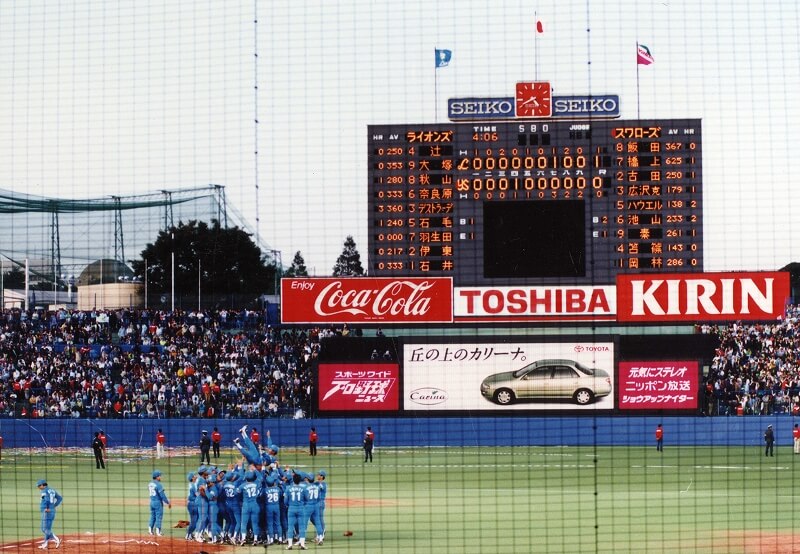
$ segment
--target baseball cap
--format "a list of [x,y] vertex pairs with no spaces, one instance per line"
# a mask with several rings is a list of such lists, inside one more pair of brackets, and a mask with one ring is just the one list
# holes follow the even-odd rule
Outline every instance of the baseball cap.
[[195,473],[193,472],[188,472],[187,475],[187,480],[190,481],[192,480],[195,475]]
[[317,474],[323,477],[326,477],[327,475],[326,471],[324,470],[320,470]]
[[271,448],[271,449],[274,453],[276,456],[279,452],[279,447],[275,445],[274,444]]
[[202,430],[202,434],[207,434],[207,430]]
[[41,479],[37,481],[36,485],[37,487],[42,486],[47,484],[46,480],[42,479]]
[[152,474],[152,478],[154,479],[162,475],[161,471],[157,470],[154,470]]
[[203,465],[202,465],[200,467],[199,465],[197,472],[200,474],[209,472],[207,466]]

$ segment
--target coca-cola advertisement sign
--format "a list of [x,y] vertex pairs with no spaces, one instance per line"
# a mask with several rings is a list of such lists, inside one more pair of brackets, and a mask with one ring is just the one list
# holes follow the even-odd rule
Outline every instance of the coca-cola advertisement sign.
[[281,318],[283,323],[449,323],[453,320],[452,278],[372,278],[287,278],[281,280]]
[[399,367],[397,363],[333,363],[319,365],[318,407],[320,411],[397,411],[399,407]]

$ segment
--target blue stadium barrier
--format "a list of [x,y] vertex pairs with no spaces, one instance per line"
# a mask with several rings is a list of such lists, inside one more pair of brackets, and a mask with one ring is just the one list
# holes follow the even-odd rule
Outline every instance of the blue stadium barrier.
[[88,447],[96,431],[103,430],[108,437],[109,447],[120,446],[146,447],[154,445],[156,432],[160,427],[167,436],[167,446],[197,446],[203,429],[211,432],[216,425],[223,435],[223,446],[230,446],[240,427],[246,423],[257,428],[263,438],[269,429],[274,442],[282,447],[306,448],[310,427],[317,427],[320,447],[359,447],[366,427],[371,426],[376,435],[376,447],[487,446],[612,446],[655,446],[654,432],[657,424],[662,423],[665,430],[664,446],[762,446],[763,433],[768,424],[774,425],[777,446],[792,445],[792,428],[800,419],[786,415],[775,416],[709,417],[592,417],[414,418],[251,419],[244,420],[176,419],[0,419],[0,432],[5,448],[56,447]]

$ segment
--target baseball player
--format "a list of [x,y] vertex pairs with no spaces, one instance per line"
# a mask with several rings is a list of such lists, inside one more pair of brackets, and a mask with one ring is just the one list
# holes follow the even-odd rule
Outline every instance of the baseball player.
[[326,478],[327,474],[325,470],[320,470],[317,474],[317,481],[314,483],[319,490],[317,505],[311,516],[311,521],[314,525],[317,532],[315,539],[316,545],[322,545],[324,540],[325,530],[324,516],[326,496],[328,484],[327,486]]
[[198,515],[196,524],[194,530],[194,539],[198,542],[203,542],[203,533],[207,530],[208,524],[208,518],[209,504],[206,495],[207,481],[209,478],[209,467],[202,465],[198,467],[195,485],[195,492],[196,496],[195,501]]
[[61,540],[52,532],[52,526],[56,516],[56,508],[62,503],[63,499],[61,495],[54,489],[48,486],[46,480],[42,479],[37,482],[37,487],[41,492],[40,510],[41,514],[41,530],[44,535],[44,541],[38,548],[44,550],[48,549],[50,539],[55,542],[56,548],[60,548]]
[[287,550],[291,550],[293,546],[293,540],[294,536],[298,536],[298,545],[301,550],[306,550],[305,540],[306,532],[304,522],[308,523],[304,516],[305,506],[308,501],[309,497],[308,489],[301,485],[302,479],[301,475],[295,471],[293,478],[293,484],[287,487],[284,493],[284,497],[288,508],[288,513]]
[[267,544],[279,543],[281,540],[282,532],[280,520],[280,501],[281,489],[277,484],[276,478],[273,474],[266,477],[266,528]]
[[220,541],[222,529],[220,528],[219,521],[220,506],[219,502],[220,490],[215,479],[215,481],[210,483],[206,490],[206,497],[208,500],[208,519],[209,523],[208,526],[211,538],[211,543],[215,544]]
[[244,425],[240,430],[240,436],[233,439],[234,444],[236,447],[249,463],[253,465],[257,470],[261,470],[263,462],[258,447],[250,438],[247,433],[247,425]]
[[186,540],[192,540],[193,535],[198,519],[198,510],[196,502],[196,488],[195,484],[196,480],[196,474],[190,471],[187,475],[187,479],[189,483],[188,487],[186,504],[190,519],[186,534]]
[[148,486],[148,490],[150,501],[150,518],[148,528],[149,535],[163,536],[161,530],[163,514],[163,504],[166,504],[171,510],[171,504],[161,483],[162,472],[158,470],[154,470],[152,474],[152,480]]
[[248,470],[245,474],[245,483],[241,486],[242,494],[242,513],[240,525],[240,535],[241,539],[239,544],[244,544],[248,525],[252,525],[253,539],[253,545],[257,544],[260,533],[259,522],[259,511],[258,498],[261,493],[261,489],[257,479],[256,471]]
[[224,531],[224,535],[233,542],[240,531],[240,521],[242,509],[242,496],[239,481],[239,473],[232,471],[226,475],[226,479],[221,488],[226,499],[225,501],[226,509],[228,514]]

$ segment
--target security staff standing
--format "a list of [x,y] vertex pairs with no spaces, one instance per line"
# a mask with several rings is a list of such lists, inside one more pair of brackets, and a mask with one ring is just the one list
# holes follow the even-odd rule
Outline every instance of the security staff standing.
[[203,430],[199,445],[200,449],[201,458],[200,463],[202,464],[204,461],[210,465],[210,456],[211,442],[208,436],[208,432],[205,430]]
[[92,447],[95,459],[96,465],[96,469],[105,469],[105,465],[103,457],[103,443],[100,437],[100,433],[95,431],[94,437],[92,443]]

